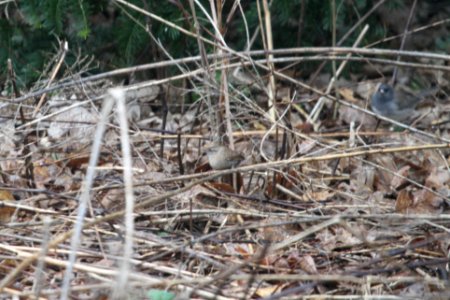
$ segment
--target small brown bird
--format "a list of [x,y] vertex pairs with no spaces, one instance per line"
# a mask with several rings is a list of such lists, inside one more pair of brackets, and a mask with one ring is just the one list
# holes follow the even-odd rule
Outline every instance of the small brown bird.
[[236,151],[232,150],[225,146],[220,145],[218,146],[213,146],[207,149],[206,152],[210,166],[215,170],[221,170],[233,168],[237,166],[240,162],[244,160],[244,156],[240,153]]

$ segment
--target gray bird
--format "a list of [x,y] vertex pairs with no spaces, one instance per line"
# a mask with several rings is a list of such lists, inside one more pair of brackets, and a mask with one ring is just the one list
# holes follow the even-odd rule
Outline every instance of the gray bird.
[[372,95],[371,102],[372,110],[377,114],[399,121],[403,121],[411,119],[417,115],[415,108],[417,105],[423,98],[436,92],[437,89],[429,90],[416,95],[411,94],[398,88],[395,89],[388,84],[382,83],[378,87],[376,92]]

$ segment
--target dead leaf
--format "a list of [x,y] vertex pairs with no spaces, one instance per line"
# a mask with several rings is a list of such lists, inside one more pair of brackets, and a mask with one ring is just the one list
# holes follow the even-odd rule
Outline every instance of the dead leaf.
[[443,198],[430,191],[423,189],[416,191],[412,193],[405,189],[400,191],[397,197],[396,206],[396,211],[401,213],[408,214],[440,214],[442,211],[444,202]]
[[354,97],[354,91],[352,89],[348,88],[339,88],[338,93],[346,100],[351,102],[355,102],[359,101]]
[[412,207],[414,202],[412,197],[410,193],[405,188],[398,193],[395,205],[395,211],[399,213],[404,213],[404,214],[408,213],[408,210]]
[[341,105],[339,108],[339,119],[347,124],[350,124],[351,122],[355,122],[356,124],[361,125],[362,128],[367,129],[374,129],[377,123],[377,122],[376,118],[368,114],[362,113],[350,107]]
[[308,122],[299,122],[294,125],[294,128],[303,133],[308,134],[314,131],[314,128],[312,124]]
[[46,185],[51,182],[56,178],[61,171],[61,167],[60,169],[55,161],[49,158],[45,158],[45,159],[37,161],[33,163],[34,167],[34,176],[36,187],[42,189],[46,189]]
[[309,274],[317,274],[318,272],[315,263],[314,259],[309,255],[305,255],[301,257],[299,263],[300,268]]
[[[15,211],[15,209],[16,208],[3,205],[0,205],[0,223],[6,223],[10,222],[11,218]],[[10,202],[15,200],[11,192],[7,190],[0,190],[0,201],[5,202]]]
[[74,142],[81,144],[89,143],[92,140],[95,128],[95,124],[99,121],[97,115],[86,108],[78,106],[62,112],[54,117],[53,117],[48,129],[47,132],[50,138],[54,140],[60,140],[64,135],[68,134],[72,138]]
[[438,214],[442,213],[444,201],[443,198],[425,189],[422,189],[412,194],[415,200],[414,207],[408,213],[422,214],[426,213],[427,214]]
[[215,189],[219,191],[229,193],[233,193],[235,192],[233,187],[231,184],[225,183],[216,182],[212,182],[207,185],[209,185],[214,189]]
[[[361,239],[358,239],[360,238],[353,236],[355,235],[344,228],[340,227],[339,227],[335,229],[336,240],[340,242],[343,245],[349,246],[350,245],[356,245],[361,244]],[[353,230],[358,230],[359,228],[355,226],[352,226]]]
[[[402,175],[400,176],[394,176],[391,182],[391,187],[394,189],[408,182],[405,178],[406,178],[410,177],[408,175],[410,168],[410,166],[406,165],[401,168],[400,168],[396,174]],[[403,176],[404,178],[400,177]]]
[[280,242],[286,238],[287,238],[288,232],[287,232],[285,227],[281,226],[271,226],[267,227],[262,227],[258,232],[258,239],[261,239],[265,241],[265,242],[269,242],[273,243]]
[[336,236],[331,233],[330,230],[326,229],[321,231],[316,235],[316,237],[320,242],[320,247],[326,251],[331,251],[336,248],[336,243],[337,241]]
[[224,244],[225,252],[226,254],[232,256],[237,256],[241,257],[248,258],[253,256],[255,252],[254,248],[252,244],[242,243],[226,243]]
[[117,211],[118,210],[123,209],[125,201],[125,195],[123,190],[121,189],[109,189],[103,196],[100,200],[101,206],[109,212]]
[[399,171],[392,155],[374,155],[374,161],[384,169],[380,169],[377,173],[375,184],[375,190],[387,192],[390,192],[392,189],[391,183],[396,175],[393,175]]
[[446,188],[448,189],[450,182],[450,173],[447,169],[443,170],[438,169],[434,168],[431,173],[426,179],[425,184],[426,187],[432,188],[438,190],[442,188]]
[[369,99],[374,92],[376,91],[376,87],[378,83],[379,82],[359,82],[356,87],[355,92],[364,99]]
[[303,202],[304,201],[324,201],[329,199],[335,196],[335,192],[334,192],[330,190],[325,190],[321,191],[317,191],[307,192],[302,195]]
[[274,295],[277,291],[281,291],[283,288],[283,287],[288,285],[288,283],[283,283],[285,284],[278,284],[265,287],[259,288],[255,291],[255,294],[261,298],[265,298]]

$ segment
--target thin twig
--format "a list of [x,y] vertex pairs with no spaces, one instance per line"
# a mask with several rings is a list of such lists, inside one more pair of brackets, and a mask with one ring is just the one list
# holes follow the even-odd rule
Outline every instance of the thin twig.
[[[413,15],[415,11],[416,3],[417,5],[417,0],[414,0],[412,5],[410,11],[405,27],[403,36],[401,41],[400,50],[399,48],[400,51],[404,49],[405,43],[408,36],[408,34],[407,34]],[[393,71],[393,74],[391,80],[391,84],[395,87],[398,70],[398,69],[396,66]],[[400,61],[402,57],[398,56],[396,61]]]

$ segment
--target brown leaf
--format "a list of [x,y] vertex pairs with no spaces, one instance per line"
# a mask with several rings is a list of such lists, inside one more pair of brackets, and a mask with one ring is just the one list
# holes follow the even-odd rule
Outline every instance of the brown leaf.
[[326,229],[321,231],[316,235],[316,237],[320,242],[320,247],[326,251],[330,251],[336,248],[337,238],[330,230]]
[[255,296],[256,295],[260,298],[265,298],[275,294],[277,291],[281,291],[282,290],[284,286],[288,285],[288,283],[283,283],[285,284],[278,284],[265,287],[258,288],[255,292]]
[[371,96],[376,90],[377,83],[375,82],[361,82],[359,83],[358,83],[355,89],[356,94],[357,94],[364,99],[369,99]]
[[[0,207],[0,223],[6,223],[10,221],[12,216],[15,212],[15,208],[2,205]],[[0,201],[10,202],[15,200],[11,192],[7,190],[0,190]]]
[[[408,181],[406,179],[399,176],[394,176],[391,182],[392,189],[393,188],[395,189]],[[410,166],[406,165],[399,169],[400,170],[396,173],[403,176],[404,177],[408,178],[408,174],[410,169]]]
[[394,156],[388,155],[375,155],[373,160],[387,171],[381,169],[377,173],[375,185],[376,185],[375,191],[376,190],[388,192],[393,188],[391,187],[391,183],[395,176],[393,174],[398,172],[398,169],[393,157]]
[[213,183],[209,183],[210,186],[215,189],[219,191],[225,192],[228,193],[233,193],[235,192],[233,186],[227,183],[211,182]]
[[302,199],[305,201],[324,201],[329,199],[335,196],[335,192],[330,190],[324,190],[322,191],[313,191],[305,193],[302,195]]
[[397,197],[396,206],[396,211],[401,213],[410,214],[420,214],[425,213],[438,214],[442,212],[443,206],[443,198],[425,189],[419,190],[413,193],[409,192],[409,191],[405,189],[400,191]]
[[376,118],[368,114],[362,113],[350,107],[344,106],[340,106],[339,109],[339,119],[343,121],[348,124],[352,122],[354,122],[362,126],[362,128],[368,129],[372,129],[376,127],[377,122]]
[[104,208],[108,211],[114,211],[118,210],[123,209],[125,201],[125,195],[123,190],[117,189],[109,189],[103,196],[100,200],[100,202]]
[[309,255],[305,255],[300,258],[299,263],[300,268],[309,274],[316,274],[318,273],[313,257]]
[[272,226],[270,227],[263,227],[259,229],[258,236],[259,236],[266,242],[270,242],[274,243],[276,242],[280,242],[285,239],[288,235],[288,231],[287,233],[285,226]]
[[426,187],[432,188],[437,190],[443,188],[448,188],[448,187],[450,183],[450,171],[449,173],[447,169],[443,170],[440,170],[436,168],[433,169],[431,173],[426,179],[425,184]]
[[343,246],[356,245],[361,244],[361,239],[355,236],[354,234],[361,235],[364,230],[353,224],[352,229],[353,231],[351,232],[343,227],[339,227],[333,228],[334,233],[333,242],[337,242],[338,246]]
[[415,200],[415,204],[413,208],[409,213],[414,213],[418,214],[422,213],[433,214],[440,214],[442,211],[444,202],[443,198],[427,190],[423,189],[413,193],[413,195]]
[[355,102],[359,101],[354,97],[354,91],[352,89],[348,88],[340,88],[338,91],[341,96],[346,100],[351,102]]
[[313,132],[314,130],[314,128],[312,124],[307,122],[302,122],[294,125],[294,128],[298,130],[303,133],[307,134]]
[[224,246],[227,255],[236,256],[240,256],[246,258],[251,257],[253,256],[255,252],[254,248],[252,244],[242,243],[225,243]]
[[413,199],[410,193],[406,189],[402,189],[398,194],[395,205],[395,211],[399,213],[408,213],[408,211],[413,205]]
[[37,188],[46,189],[46,184],[53,181],[61,173],[61,169],[58,165],[57,162],[49,158],[45,158],[47,159],[40,160],[33,163],[34,167],[34,177]]

